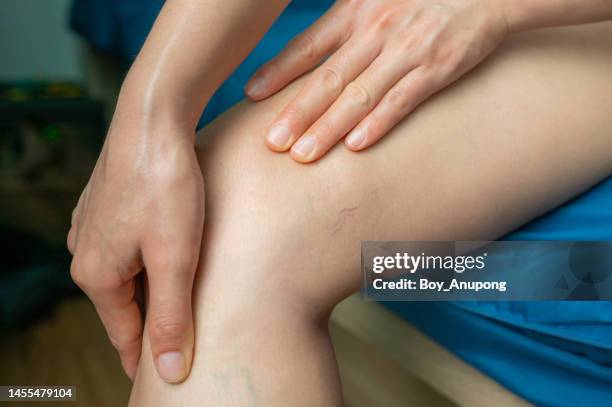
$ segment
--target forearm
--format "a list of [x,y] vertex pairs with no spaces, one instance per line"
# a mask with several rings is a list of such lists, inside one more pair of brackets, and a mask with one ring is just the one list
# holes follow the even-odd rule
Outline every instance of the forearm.
[[[270,154],[261,142],[266,124],[300,90],[308,75],[262,102],[239,104],[201,131],[205,147],[200,150],[200,164],[207,183],[207,223],[196,284],[194,304],[196,311],[196,351],[191,378],[180,386],[166,386],[155,376],[146,338],[138,376],[133,389],[132,405],[184,405],[195,399],[214,406],[247,404],[253,398],[263,405],[330,405],[338,385],[321,321],[335,304],[359,286],[359,241],[364,240],[492,240],[537,216],[611,173],[610,115],[601,101],[612,97],[612,87],[607,74],[612,68],[612,26],[608,25],[534,32],[512,38],[480,69],[448,91],[439,94],[408,119],[400,123],[382,143],[356,156],[339,146],[325,159],[308,166],[298,166],[280,154]],[[574,47],[574,38],[585,39],[585,47]]]
[[169,0],[165,4],[126,79],[120,95],[118,113],[132,117],[168,119],[175,123],[194,127],[209,98],[254,47],[290,0]]
[[510,31],[515,32],[523,31],[531,29],[555,26],[570,25],[590,23],[612,19],[612,0],[500,0],[500,4],[505,10],[506,16]]

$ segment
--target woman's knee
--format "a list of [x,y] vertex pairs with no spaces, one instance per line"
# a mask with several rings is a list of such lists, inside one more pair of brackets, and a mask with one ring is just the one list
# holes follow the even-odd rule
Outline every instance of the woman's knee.
[[[200,152],[207,194],[205,232],[199,278],[210,281],[237,298],[244,306],[248,302],[283,301],[286,306],[303,307],[305,313],[324,314],[337,302],[356,288],[359,280],[359,235],[369,217],[367,208],[376,206],[371,202],[377,198],[368,191],[368,184],[360,174],[364,169],[355,165],[355,155],[338,146],[329,159],[307,166],[295,163],[287,155],[274,153],[265,148],[263,132],[257,121],[248,120],[255,107],[251,106],[246,112],[229,113],[224,120],[232,120],[232,133],[227,132],[224,123],[217,123],[205,130],[203,136],[210,139]],[[261,109],[263,115],[271,109]]]

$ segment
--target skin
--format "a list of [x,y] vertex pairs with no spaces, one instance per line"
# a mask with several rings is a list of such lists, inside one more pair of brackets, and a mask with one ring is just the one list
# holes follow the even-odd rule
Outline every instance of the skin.
[[145,333],[142,358],[129,405],[273,406],[342,406],[337,368],[327,329],[328,316],[335,305],[360,286],[360,240],[488,240],[497,238],[580,193],[612,173],[609,101],[612,97],[612,23],[536,31],[516,36],[469,76],[421,106],[372,149],[355,154],[337,145],[326,159],[307,166],[296,165],[287,154],[271,154],[261,142],[268,121],[300,91],[308,75],[262,103],[241,103],[202,131],[199,157],[207,187],[206,223],[194,294],[196,352],[191,376],[181,385],[167,385],[157,376],[150,353],[150,340]]
[[[204,224],[204,184],[201,169],[194,151],[195,128],[198,117],[214,92],[251,50],[287,4],[289,0],[168,0],[124,83],[110,130],[94,171],[75,208],[67,245],[74,257],[71,268],[73,279],[93,301],[128,374],[133,379],[139,361],[144,326],[136,298],[138,276],[145,274],[150,296],[147,316],[152,355],[161,378],[174,384],[187,378],[193,355],[194,334],[191,297]],[[611,17],[612,1],[542,0],[507,2],[492,0],[366,1],[344,0],[337,5],[275,60],[262,69],[248,89],[260,99],[273,93],[329,56],[286,105],[277,107],[281,119],[270,117],[267,123],[287,122],[291,141],[276,151],[290,148],[293,159],[308,163],[321,157],[352,128],[346,146],[358,151],[375,143],[418,104],[468,71],[494,50],[508,32],[548,25],[578,23]],[[360,143],[349,141],[364,136]]]
[[268,97],[304,73],[316,68],[310,79],[274,119],[267,132],[266,142],[272,150],[280,152],[289,151],[294,160],[305,163],[317,160],[342,139],[349,150],[358,151],[368,148],[379,140],[423,101],[461,77],[492,53],[509,34],[543,26],[578,24],[612,18],[612,3],[608,1],[556,1],[438,0],[434,1],[412,0],[384,0],[380,1],[352,1],[338,2],[314,24],[290,43],[282,53],[261,68],[245,87],[246,93],[254,101]]
[[[123,86],[109,132],[94,171],[74,211],[72,226],[68,236],[68,248],[74,256],[71,269],[73,279],[93,301],[113,344],[117,348],[125,371],[133,379],[140,356],[143,323],[137,300],[136,280],[145,268],[149,291],[148,328],[159,373],[167,382],[179,382],[188,375],[193,351],[193,329],[191,299],[193,279],[198,259],[204,220],[204,184],[194,149],[195,127],[200,113],[211,95],[254,46],[288,1],[200,0],[168,0]],[[262,17],[253,22],[251,15],[261,13]],[[229,46],[234,51],[228,56],[224,50]]]

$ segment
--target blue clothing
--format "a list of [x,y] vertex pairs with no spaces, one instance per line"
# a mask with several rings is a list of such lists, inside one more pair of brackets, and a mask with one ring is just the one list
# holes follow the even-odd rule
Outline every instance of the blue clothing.
[[[439,302],[420,302],[408,303],[395,302],[384,304],[394,311],[453,353],[489,376],[513,392],[538,406],[572,407],[587,406],[591,407],[612,405],[612,369],[584,356],[585,347],[595,352],[597,348],[585,346],[579,342],[571,343],[578,348],[574,353],[568,344],[557,345],[555,336],[545,337],[525,329],[471,312],[449,303]],[[543,318],[551,314],[543,314]]]
[[[607,351],[606,363],[612,367],[612,302],[607,301],[587,302],[551,302],[504,302],[456,303],[455,305],[479,314],[544,334],[576,342],[590,345]],[[568,240],[589,240],[612,241],[612,176],[599,185],[575,199],[507,236],[505,240]]]
[[[612,406],[612,303],[607,301],[591,302],[551,302],[469,302],[453,303],[389,302],[384,304],[460,357],[520,396],[540,406]],[[612,240],[612,176],[586,193],[507,236],[506,240]]]
[[[390,303],[386,305],[462,358],[516,393],[537,404],[555,406],[612,405],[612,302],[535,302],[507,303]],[[123,59],[128,63],[136,55],[162,4],[163,0],[75,0],[71,21],[72,26],[89,40],[95,48]],[[510,240],[612,240],[612,177],[575,200],[507,236]],[[257,68],[277,54],[287,42],[317,19],[334,2],[330,0],[293,1],[258,46],[214,95],[204,113],[201,124],[208,122],[242,98],[244,83]]]
[[[76,0],[73,5],[70,22],[73,29],[85,37],[92,47],[100,52],[119,58],[128,65],[138,53],[156,17],[164,2],[163,0]],[[199,124],[200,128],[243,98],[243,89],[248,79],[261,65],[274,57],[290,39],[300,33],[316,20],[335,1],[329,0],[292,1],[281,16],[272,26],[258,45],[212,97]]]

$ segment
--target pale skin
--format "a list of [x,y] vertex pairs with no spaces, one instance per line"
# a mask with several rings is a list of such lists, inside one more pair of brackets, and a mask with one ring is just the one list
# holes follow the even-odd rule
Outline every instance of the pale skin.
[[354,151],[362,150],[374,144],[423,101],[459,78],[491,54],[510,33],[551,25],[573,24],[606,19],[612,17],[612,7],[609,1],[602,0],[586,3],[578,1],[479,1],[416,0],[412,1],[359,1],[339,2],[306,31],[294,39],[281,54],[262,67],[246,86],[246,93],[252,100],[262,100],[304,73],[316,68],[313,74],[287,106],[275,117],[266,137],[267,145],[275,151],[288,151],[297,162],[311,162],[320,158],[332,147],[344,138],[346,147]]
[[[204,185],[194,149],[195,127],[199,115],[207,101],[224,79],[242,60],[285,6],[286,1],[246,1],[242,0],[214,1],[172,0],[167,2],[151,33],[123,85],[111,127],[95,169],[73,213],[73,225],[68,236],[68,247],[74,256],[71,271],[74,280],[87,294],[95,305],[111,341],[118,350],[124,369],[130,378],[134,377],[140,355],[143,322],[136,300],[135,279],[146,267],[150,298],[149,314],[152,349],[161,376],[168,382],[179,382],[187,376],[191,363],[193,347],[193,331],[191,301],[193,279],[197,264],[204,220]],[[212,55],[224,54],[222,65]],[[262,17],[253,22],[251,15],[261,13]],[[226,56],[225,47],[230,47],[234,52]],[[241,36],[232,36],[239,30]]]
[[[215,254],[207,246],[215,229],[226,230],[205,218],[225,188],[239,188],[246,180],[229,176],[232,172],[200,165],[193,148],[196,120],[214,91],[249,52],[286,5],[288,1],[232,0],[169,0],[126,79],[105,145],[89,182],[76,206],[67,245],[74,256],[71,272],[76,282],[92,299],[129,376],[134,377],[141,356],[154,361],[161,379],[173,384],[188,377],[194,353],[194,331],[191,295],[198,262],[205,266]],[[401,133],[390,129],[429,97],[449,85],[489,56],[511,33],[544,26],[600,21],[612,17],[612,2],[600,0],[582,1],[574,0],[501,2],[468,0],[428,2],[406,1],[341,1],[321,21],[332,20],[344,29],[344,42],[335,42],[333,33],[320,31],[334,24],[315,24],[308,35],[317,38],[313,45],[335,44],[300,59],[292,46],[256,76],[270,86],[251,98],[262,99],[275,93],[300,74],[316,66],[325,57],[330,57],[322,66],[282,94],[262,103],[260,120],[250,122],[251,130],[235,129],[225,139],[233,154],[224,158],[241,168],[255,156],[263,167],[288,159],[260,148],[265,136],[272,150],[287,151],[296,162],[315,162],[348,133],[359,133],[360,143],[345,142],[355,152],[371,146],[384,136]],[[389,166],[375,178],[371,176],[398,152],[379,148],[384,153],[351,155],[350,161],[337,153],[308,170],[299,166],[275,168],[275,177],[301,170],[291,183],[297,190],[310,182],[309,197],[328,191],[339,192],[356,184],[370,191],[384,191],[393,172]],[[135,277],[145,269],[149,287],[146,334],[135,297]],[[280,148],[270,141],[271,130],[283,119],[291,129],[290,140]],[[421,146],[405,145],[430,156],[435,147],[455,145],[433,133]],[[349,203],[341,208],[320,206],[320,212],[342,213],[341,226],[361,212]],[[423,178],[442,189],[443,198],[452,197],[457,185],[431,175]],[[502,233],[517,225],[509,221],[520,215],[523,221],[538,211],[520,211],[496,225]],[[442,160],[438,164],[462,179],[475,178],[478,185],[483,174],[464,173]],[[225,171],[224,186],[206,186],[208,204],[204,205],[204,182],[215,182],[214,172]],[[441,232],[430,218],[426,226],[413,221],[404,227],[413,231],[431,227],[430,233]],[[317,200],[294,200],[285,221],[295,227],[296,205]],[[472,120],[478,122],[491,101],[506,100],[493,92]],[[433,208],[420,196],[410,196],[414,204],[427,214]],[[500,129],[486,129],[491,143],[503,132],[504,119],[496,121]],[[437,131],[443,133],[454,125],[436,118]],[[419,48],[411,48],[409,38],[430,38]],[[468,232],[455,228],[445,231],[449,240]],[[266,179],[248,179],[266,191],[267,173],[259,174]],[[403,174],[423,171],[398,165],[394,170]],[[377,205],[390,204],[399,215],[399,203],[376,201]],[[308,91],[314,83],[321,92],[318,98]],[[540,209],[546,205],[533,198],[530,207]],[[308,138],[309,151],[298,148],[304,138]],[[513,71],[498,73],[508,83]],[[523,126],[534,118],[524,111]],[[246,139],[246,132],[259,134],[259,139]],[[486,154],[508,154],[490,147]],[[330,173],[316,174],[317,168],[331,168]],[[585,171],[584,185],[595,176]],[[342,80],[318,82],[330,77],[322,71]],[[417,126],[417,115],[405,126]],[[329,186],[319,181],[321,176],[329,177]],[[573,59],[558,62],[572,67]],[[395,234],[388,218],[388,234]],[[562,90],[550,89],[549,98]],[[239,144],[230,141],[242,133]],[[565,186],[572,194],[579,187]],[[528,139],[524,148],[535,148]],[[372,204],[368,213],[379,213]],[[141,354],[143,334],[147,341]],[[559,140],[548,140],[556,148]],[[230,151],[228,147],[219,147],[217,151]],[[553,159],[548,165],[558,169]],[[582,145],[577,150],[586,154]]]
[[468,77],[424,104],[373,148],[356,155],[339,145],[326,158],[308,166],[298,166],[285,154],[271,155],[259,138],[266,133],[266,122],[297,94],[307,77],[262,103],[242,103],[202,131],[199,155],[206,184],[206,224],[195,288],[195,359],[190,377],[182,385],[165,385],[156,374],[145,334],[142,362],[132,392],[131,405],[274,406],[342,406],[334,355],[326,328],[328,315],[336,304],[359,287],[360,240],[368,239],[399,240],[493,240],[565,201],[612,174],[612,119],[607,101],[612,98],[612,23],[591,26],[534,31],[515,37]]

